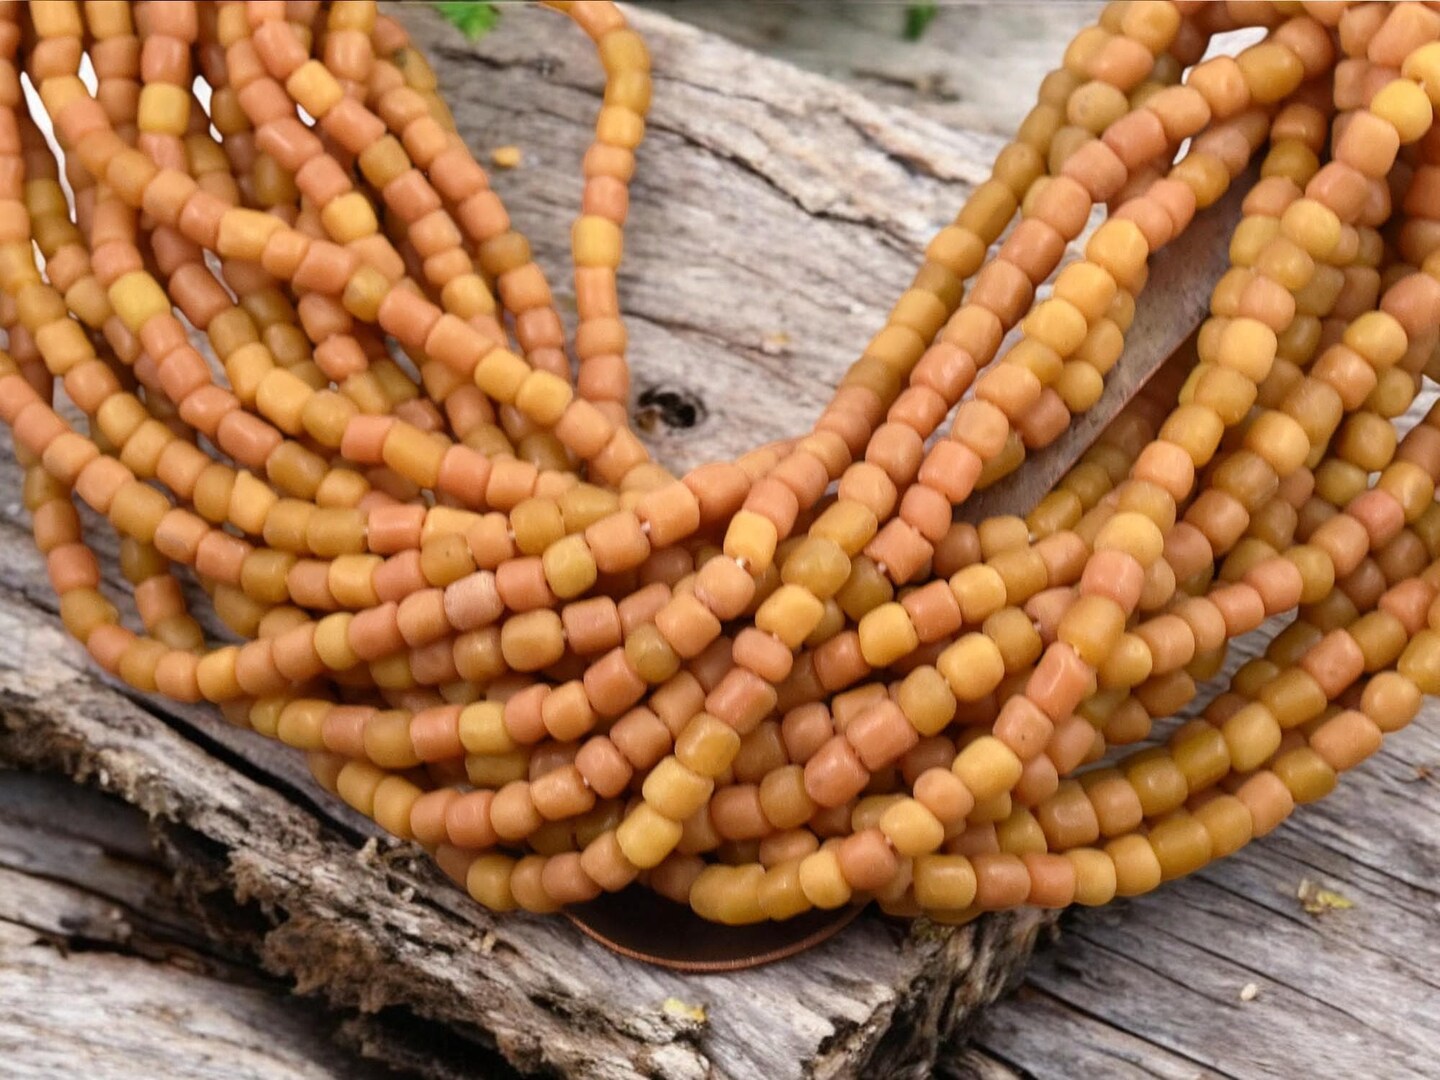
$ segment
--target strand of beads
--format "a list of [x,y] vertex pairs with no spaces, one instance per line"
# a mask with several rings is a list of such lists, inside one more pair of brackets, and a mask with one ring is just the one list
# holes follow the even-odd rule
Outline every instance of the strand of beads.
[[[141,690],[220,704],[230,719],[305,751],[319,780],[397,836],[418,841],[484,905],[546,912],[639,882],[713,920],[739,924],[874,898],[890,912],[957,920],[1011,905],[1093,904],[1142,892],[1233,851],[1332,787],[1440,687],[1440,410],[1406,432],[1400,424],[1433,367],[1440,316],[1434,105],[1440,98],[1440,17],[1421,4],[1114,3],[1072,45],[994,170],[929,246],[917,274],[807,433],[677,478],[655,462],[626,424],[627,346],[617,290],[629,193],[652,89],[646,48],[609,2],[557,3],[594,42],[606,82],[571,242],[578,324],[568,340],[547,278],[454,126],[432,72],[399,25],[362,1],[0,4],[0,221],[0,406],[26,470],[24,498],[67,624],[103,667]],[[1257,154],[1261,164],[1181,385],[1151,385],[1028,517],[958,523],[955,507],[1015,470],[1095,403],[1122,353],[1149,259],[1238,181]],[[1195,701],[1238,635],[1286,624],[1193,720],[1166,727],[1157,745],[1116,756]],[[105,595],[77,498],[118,534],[138,627]],[[1213,35],[1248,26],[1266,35],[1236,56],[1201,59]],[[197,612],[181,582],[193,575],[210,598]],[[1100,203],[1106,219],[1062,266]],[[42,109],[64,154],[63,168],[39,130]]]

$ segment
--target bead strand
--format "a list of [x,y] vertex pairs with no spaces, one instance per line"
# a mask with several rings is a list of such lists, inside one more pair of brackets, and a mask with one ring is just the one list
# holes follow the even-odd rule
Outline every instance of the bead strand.
[[[1434,186],[1440,19],[1420,5],[1113,4],[1073,42],[1036,103],[805,434],[677,477],[655,462],[625,421],[629,379],[618,286],[630,189],[653,89],[645,45],[609,2],[556,3],[594,43],[605,83],[570,243],[579,324],[568,340],[548,279],[451,121],[430,68],[398,23],[367,2],[69,3],[0,6],[0,179],[0,407],[26,471],[24,499],[67,625],[102,666],[142,691],[217,703],[232,721],[306,752],[318,781],[397,836],[418,841],[483,905],[545,912],[638,882],[714,921],[740,924],[873,899],[890,912],[956,921],[1012,905],[1095,904],[1145,891],[1234,851],[1329,790],[1440,688],[1440,408],[1407,432],[1398,424],[1435,368],[1440,289]],[[1171,383],[1156,379],[1028,515],[960,524],[955,508],[1018,469],[1097,402],[1123,351],[1150,260],[1261,158],[1206,318]],[[134,611],[107,598],[76,499],[116,532]],[[1284,624],[1191,721],[1169,724],[1223,665],[1231,640]],[[1214,34],[1256,25],[1266,36],[1234,56],[1201,57]],[[204,586],[210,611],[192,611],[182,578]],[[46,112],[64,161],[43,140],[33,108]],[[40,103],[27,102],[16,71],[22,61]],[[1160,733],[1157,747],[1110,755]]]

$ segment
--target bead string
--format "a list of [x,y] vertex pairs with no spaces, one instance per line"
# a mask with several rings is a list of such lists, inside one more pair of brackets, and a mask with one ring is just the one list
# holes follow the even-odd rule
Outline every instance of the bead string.
[[[142,691],[219,704],[230,719],[305,751],[318,780],[397,836],[418,841],[485,906],[545,912],[639,882],[715,921],[745,924],[873,898],[888,911],[958,921],[1011,905],[1096,904],[1145,891],[1236,850],[1333,786],[1440,688],[1440,409],[1406,433],[1396,427],[1434,367],[1440,299],[1432,193],[1439,170],[1440,17],[1423,4],[1116,3],[1076,38],[987,180],[929,245],[920,269],[808,433],[677,477],[654,461],[627,425],[628,371],[617,285],[628,194],[652,90],[647,51],[609,2],[555,3],[594,41],[606,79],[572,240],[578,326],[568,342],[548,281],[455,128],[429,67],[398,24],[365,2],[73,3],[0,4],[0,407],[26,471],[24,498],[68,627],[105,669]],[[1016,469],[1095,403],[1121,354],[1150,257],[1228,190],[1258,153],[1262,161],[1182,387],[1144,392],[1028,517],[956,523],[955,507]],[[1289,623],[1203,710],[1152,747],[1114,756],[1195,699],[1234,639],[1272,618]],[[139,630],[104,595],[76,498],[117,531]],[[181,582],[194,577],[235,644],[209,640]],[[1200,60],[1213,35],[1248,26],[1266,36],[1237,55]],[[1108,211],[1076,261],[1060,265],[1099,203]]]

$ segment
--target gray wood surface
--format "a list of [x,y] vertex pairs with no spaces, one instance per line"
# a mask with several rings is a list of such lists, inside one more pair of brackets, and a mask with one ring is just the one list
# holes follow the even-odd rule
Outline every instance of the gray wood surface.
[[342,1024],[317,1005],[289,998],[281,982],[261,975],[242,951],[218,940],[180,905],[169,873],[153,849],[145,815],[130,805],[54,775],[0,771],[0,1056],[6,1076],[83,1075],[97,1077],[171,1074],[198,1077],[262,1076],[290,1080],[345,1075],[367,1080],[385,1073],[343,1046]]
[[[1093,1076],[1187,1080],[1198,1077],[1346,1080],[1357,1077],[1407,1080],[1440,1074],[1440,709],[1432,700],[1412,726],[1398,734],[1318,805],[1302,808],[1281,830],[1187,880],[1169,884],[1148,897],[1063,917],[1056,942],[1038,951],[1017,994],[984,1013],[975,1035],[975,1050],[1009,1069],[995,1074],[1054,1080]],[[1305,883],[1335,892],[1354,906],[1311,913],[1298,894]]]
[[646,4],[727,37],[743,45],[853,86],[871,100],[897,104],[946,125],[1010,136],[1034,102],[1033,90],[1057,64],[1072,36],[1095,18],[1102,4],[1097,0],[938,0],[934,16],[917,40],[905,39],[908,2],[882,0],[645,0]]
[[[1204,1077],[1338,1080],[1440,1077],[1440,803],[1440,703],[1431,702],[1411,728],[1392,739],[1320,805],[1301,809],[1292,822],[1236,856],[1142,899],[1066,915],[1034,956],[1021,989],[981,1014],[970,1045],[947,1059],[945,1073],[974,1080]],[[920,42],[898,42],[903,5],[839,0],[802,0],[757,4],[744,0],[657,0],[656,6],[860,89],[871,99],[894,102],[946,123],[1007,134],[1031,106],[1031,89],[1101,5],[1087,2],[942,3]],[[1336,891],[1355,906],[1312,916],[1297,895],[1304,883]],[[1257,646],[1247,641],[1229,667]]]
[[[0,771],[0,1069],[6,1076],[368,1077],[380,1062],[429,1075],[502,1076],[538,1066],[605,1076],[795,1076],[806,1047],[823,1047],[811,1075],[930,1075],[981,1079],[1440,1077],[1440,713],[1433,706],[1325,801],[1232,859],[1138,901],[1067,915],[1038,951],[1018,992],[975,1017],[972,1010],[1016,972],[1036,923],[982,922],[978,935],[896,937],[878,921],[845,935],[810,967],[785,966],[753,1003],[754,983],[736,976],[663,983],[547,922],[486,920],[406,849],[374,844],[355,817],[317,793],[292,757],[194,710],[162,709],[99,682],[63,631],[21,521],[13,462],[0,468],[0,760],[54,770],[55,776]],[[942,224],[999,142],[934,121],[1006,131],[1081,18],[1075,5],[1020,4],[1013,18],[943,10],[920,46],[883,48],[896,5],[773,4],[681,2],[665,8],[859,86],[867,99],[640,12],[636,19],[657,49],[657,111],[639,175],[623,285],[635,345],[636,391],[672,390],[699,406],[696,426],[652,395],[638,411],[654,447],[681,466],[792,431],[820,405],[825,385],[878,323],[927,233]],[[520,145],[525,165],[495,178],[547,267],[561,266],[596,82],[586,48],[551,15],[513,10],[477,53],[413,7],[404,16],[428,44],[474,148]],[[1012,94],[971,98],[923,75],[965,79],[996,67],[1015,74]],[[1296,896],[1303,880],[1337,891],[1355,906],[1312,916]],[[664,1010],[670,997],[708,1009],[703,1026]]]
[[[209,709],[174,707],[103,682],[59,626],[41,562],[25,532],[14,460],[0,460],[0,621],[0,761],[81,778],[143,812],[177,881],[175,899],[197,928],[332,1013],[352,1047],[435,1076],[529,1070],[587,1077],[835,1077],[926,1072],[947,1039],[1019,969],[1044,918],[1031,913],[991,919],[961,931],[902,927],[868,916],[835,941],[784,965],[728,976],[684,977],[616,958],[556,919],[489,918],[407,846],[386,842],[313,785],[291,752],[230,728]],[[983,177],[998,140],[941,126],[649,12],[635,14],[655,53],[657,103],[637,180],[621,288],[630,326],[642,429],[668,462],[682,467],[792,432],[814,413],[909,277],[925,239],[953,214],[968,184]],[[407,7],[404,17],[439,69],[447,98],[477,151],[518,144],[525,163],[494,178],[545,267],[568,266],[568,230],[579,205],[579,164],[598,105],[599,67],[586,40],[552,12],[507,8],[502,29],[473,48],[425,7]],[[167,1016],[176,1001],[204,997],[194,986],[165,990],[148,979],[119,977],[119,966],[149,962],[143,954],[116,951],[109,976],[44,950],[77,945],[62,927],[14,922],[5,947],[24,955],[0,990],[0,1026],[82,1033],[103,1013],[138,1045],[152,1038],[142,1016]],[[310,1059],[303,1048],[278,1049],[289,1027],[243,1045],[224,1019],[264,1005],[262,992],[174,1022],[218,1031],[214,1054],[177,1039],[167,1073],[262,1076],[271,1065],[253,1057],[271,1047],[277,1070]],[[46,1039],[11,1036],[5,1067],[44,1076],[55,1060]],[[92,977],[122,982],[129,997],[77,1005],[75,988]],[[656,389],[694,401],[697,424],[666,408]],[[114,1075],[155,1075],[141,1060],[127,1073],[121,1055],[99,1070]],[[568,280],[553,278],[562,307],[572,306]],[[106,550],[107,580],[119,586],[111,548]]]

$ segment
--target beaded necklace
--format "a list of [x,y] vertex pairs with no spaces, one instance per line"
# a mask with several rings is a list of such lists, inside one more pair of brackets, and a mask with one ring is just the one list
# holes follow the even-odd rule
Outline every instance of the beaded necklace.
[[[24,496],[67,626],[106,670],[142,691],[219,704],[229,719],[304,751],[319,782],[398,837],[419,842],[487,908],[549,912],[639,883],[711,921],[745,925],[873,899],[888,912],[954,922],[1017,905],[1099,904],[1144,892],[1234,851],[1326,792],[1440,688],[1440,410],[1402,435],[1397,426],[1433,365],[1440,325],[1439,188],[1440,15],[1419,4],[1115,3],[1074,40],[1031,111],[805,434],[677,477],[653,460],[625,421],[629,387],[617,283],[629,187],[652,89],[645,46],[610,2],[555,3],[594,41],[607,78],[572,241],[578,323],[568,343],[548,282],[438,97],[434,75],[398,25],[367,2],[73,3],[0,4],[0,200],[0,408],[27,471]],[[1149,259],[1227,192],[1258,153],[1262,160],[1180,391],[1143,393],[1028,516],[956,522],[955,507],[1016,470],[1095,404],[1121,355]],[[1155,746],[1108,758],[1193,700],[1234,639],[1272,618],[1290,621],[1202,712]],[[104,595],[76,498],[116,530],[139,629]],[[180,582],[193,574],[238,644],[209,642]],[[1258,25],[1266,37],[1234,57],[1200,58],[1213,34]],[[23,68],[63,149],[66,184],[21,90]],[[1099,203],[1109,210],[1075,262],[1060,264]]]

